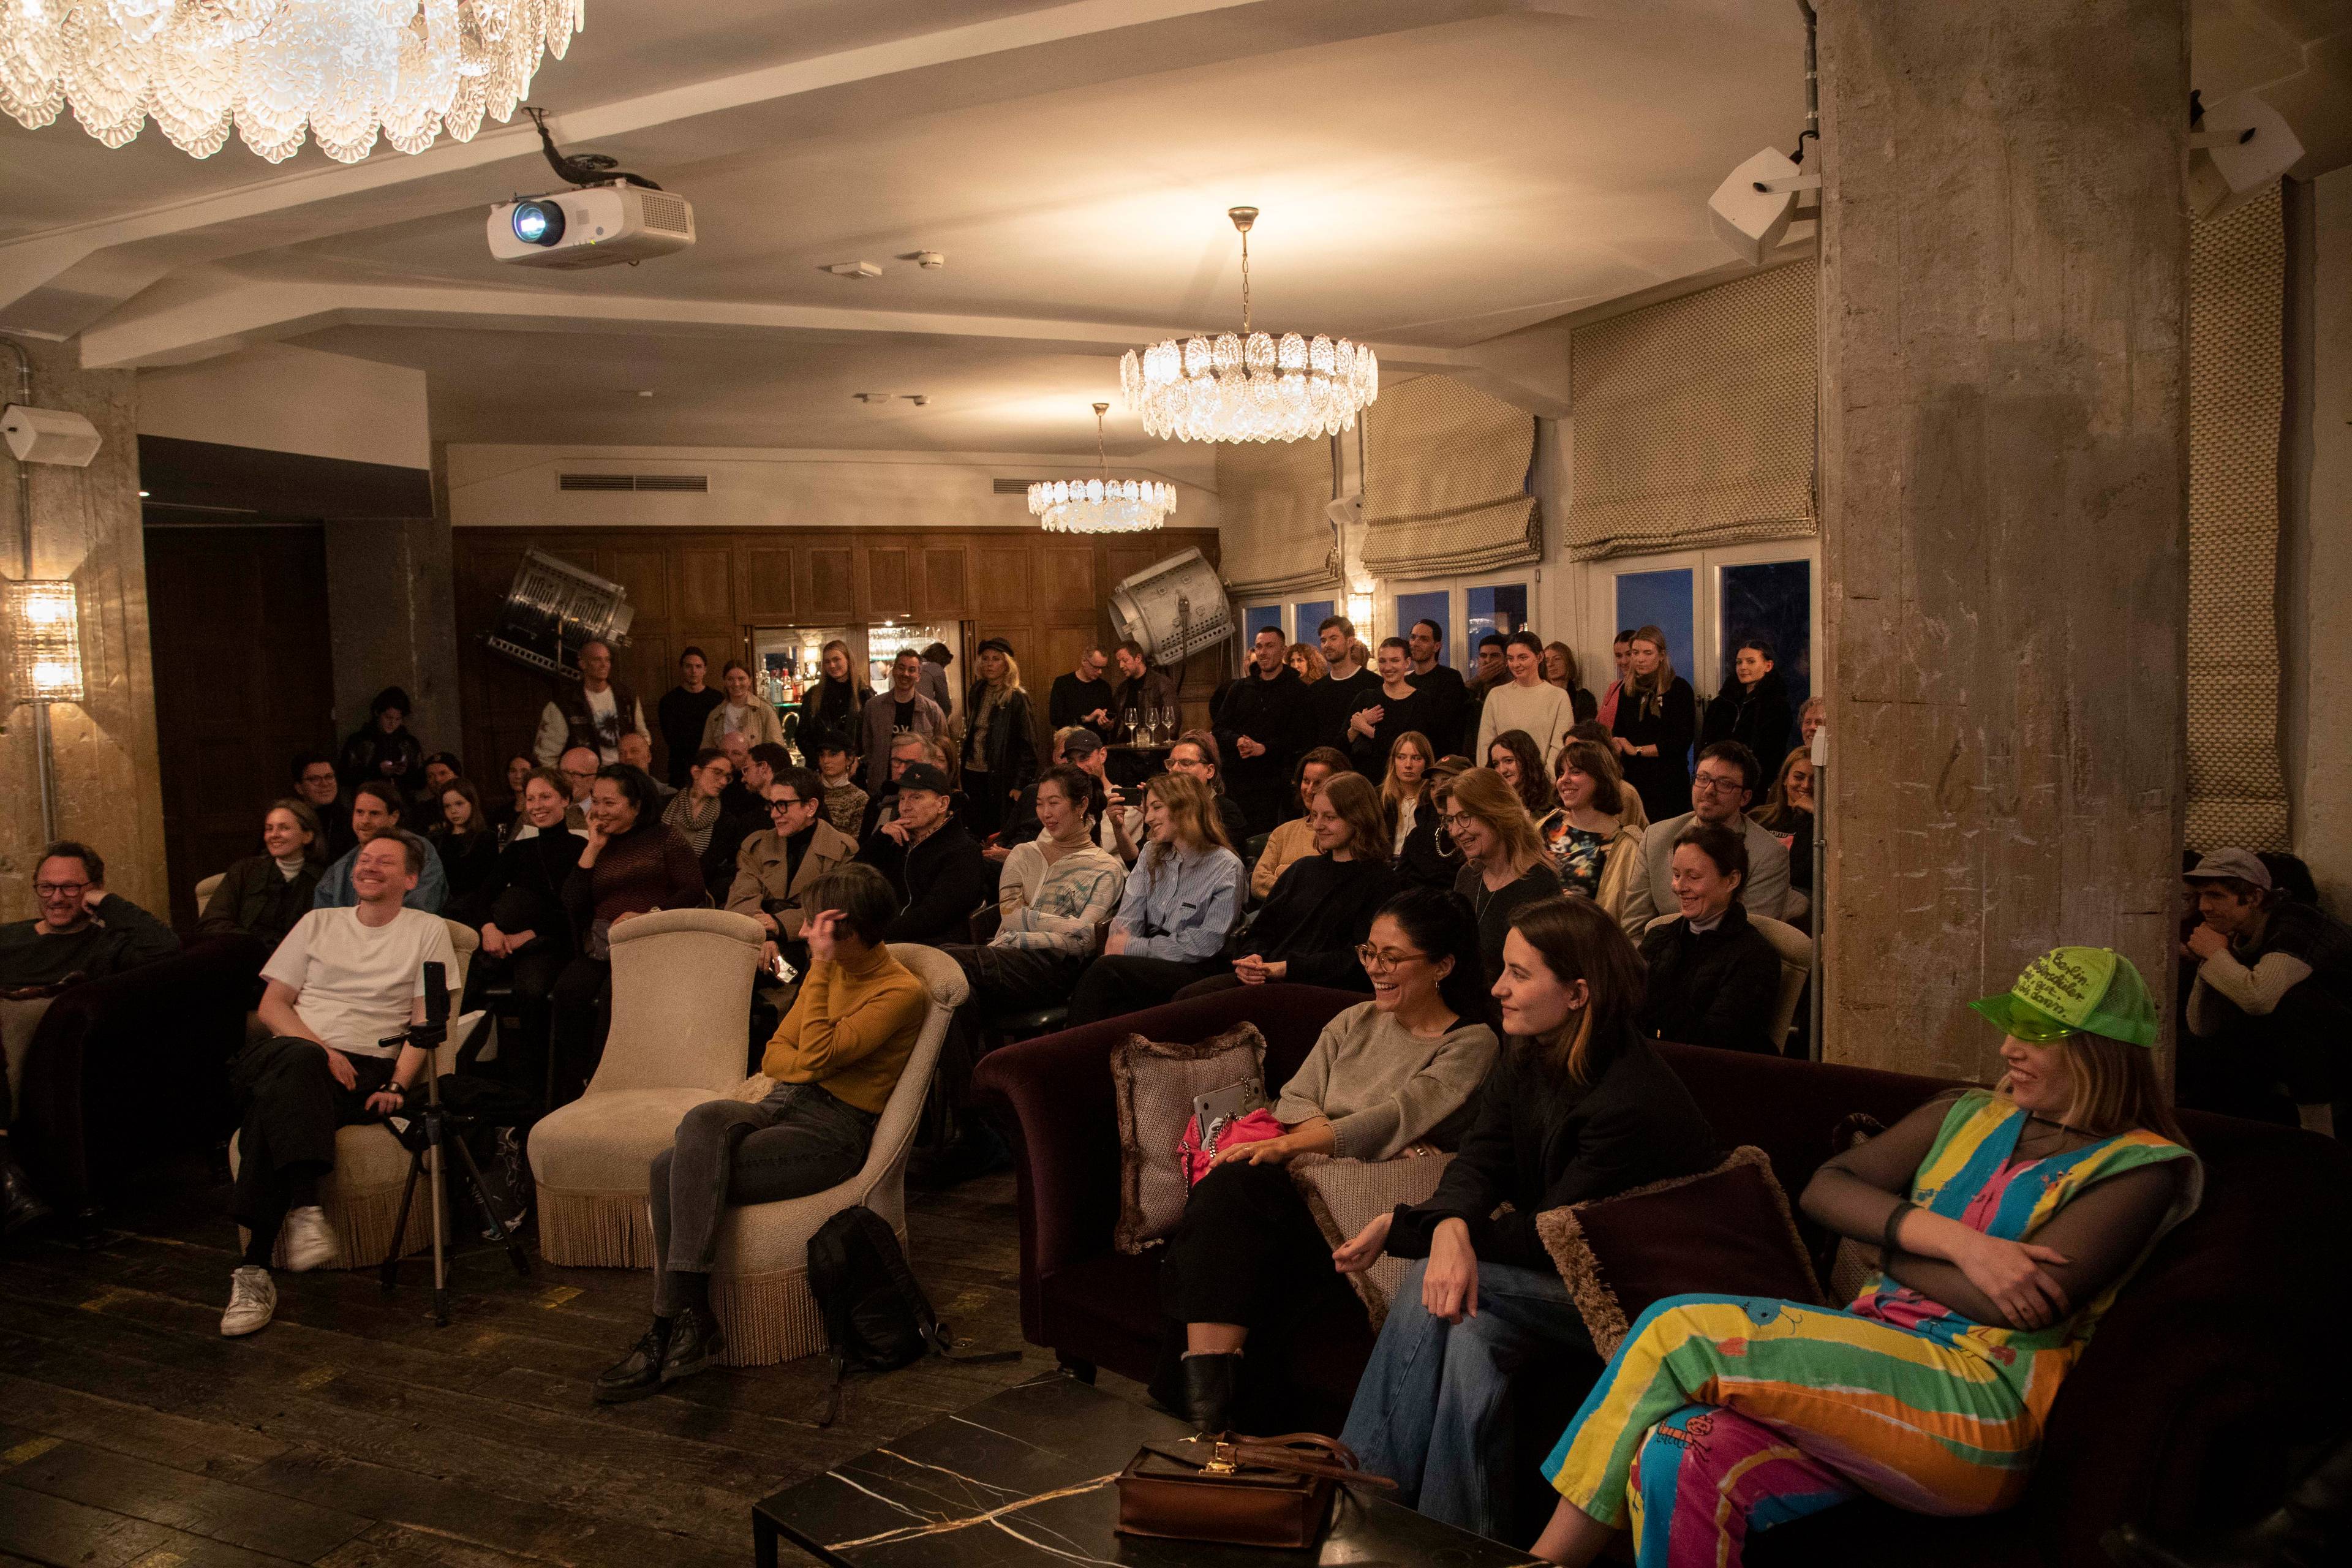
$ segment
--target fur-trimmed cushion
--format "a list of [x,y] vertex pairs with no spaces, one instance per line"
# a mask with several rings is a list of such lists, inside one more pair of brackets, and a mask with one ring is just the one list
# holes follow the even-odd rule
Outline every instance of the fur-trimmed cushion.
[[1113,1241],[1122,1252],[1138,1253],[1172,1232],[1182,1215],[1190,1191],[1176,1154],[1196,1098],[1247,1079],[1264,1084],[1265,1039],[1254,1025],[1244,1022],[1197,1044],[1154,1042],[1134,1035],[1109,1054],[1121,1154],[1121,1206]]
[[1597,1350],[1604,1358],[1614,1354],[1638,1315],[1659,1300],[1683,1293],[1758,1296],[1823,1304],[1822,1288],[1784,1194],[1763,1150],[1744,1144],[1713,1170],[1538,1214],[1537,1229],[1567,1286]]
[[[1391,1212],[1399,1205],[1415,1205],[1429,1200],[1453,1155],[1417,1145],[1396,1158],[1377,1163],[1306,1154],[1291,1162],[1288,1171],[1325,1239],[1335,1249],[1352,1238],[1375,1216]],[[1370,1268],[1345,1275],[1363,1303],[1376,1334],[1384,1323],[1389,1303],[1409,1268],[1409,1261],[1386,1253]]]

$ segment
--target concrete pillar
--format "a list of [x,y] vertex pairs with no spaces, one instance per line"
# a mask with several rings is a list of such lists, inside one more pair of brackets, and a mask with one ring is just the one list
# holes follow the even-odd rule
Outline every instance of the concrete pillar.
[[[150,652],[132,372],[80,370],[78,344],[17,340],[32,357],[35,405],[79,413],[95,424],[103,444],[89,468],[30,464],[34,577],[72,580],[79,589],[81,642],[88,700],[50,710],[59,832],[97,847],[107,862],[109,887],[160,917],[169,910]],[[0,921],[35,915],[31,875],[43,836],[30,709],[17,708],[0,671]],[[13,579],[19,572],[16,459],[0,447],[0,570]],[[17,395],[14,357],[0,353],[0,402]]]
[[1989,1077],[1998,1041],[1964,1003],[2006,986],[2033,954],[2058,942],[2111,945],[2132,959],[2159,998],[2170,995],[2184,793],[2182,735],[2186,641],[2185,280],[2188,235],[2180,189],[2188,97],[2186,6],[2179,0],[1976,0],[1963,6],[1896,0],[1822,0],[1820,37],[1823,136],[1821,469],[1832,843],[1822,926],[1828,1058],[1923,1073]]
[[2307,419],[2304,493],[2287,510],[2291,525],[2283,552],[2282,584],[2288,634],[2282,642],[2299,680],[2288,686],[2287,747],[2295,849],[2309,862],[2324,900],[2339,917],[2352,915],[2352,167],[2324,174],[2298,195],[2311,217],[2307,289],[2308,345],[2299,364],[2305,401],[2294,413]]
[[404,688],[415,706],[408,726],[428,751],[459,749],[462,738],[453,603],[450,528],[446,518],[329,521],[324,527],[334,683],[334,717],[339,735],[350,733],[367,721],[371,698],[387,685]]

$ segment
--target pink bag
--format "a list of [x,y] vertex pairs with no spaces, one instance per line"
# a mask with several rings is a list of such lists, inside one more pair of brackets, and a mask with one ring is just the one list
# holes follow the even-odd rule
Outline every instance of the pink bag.
[[1221,1119],[1212,1123],[1206,1141],[1202,1138],[1198,1114],[1189,1120],[1177,1151],[1189,1186],[1196,1184],[1210,1171],[1213,1158],[1220,1149],[1281,1137],[1286,1130],[1268,1109],[1259,1108],[1235,1119]]

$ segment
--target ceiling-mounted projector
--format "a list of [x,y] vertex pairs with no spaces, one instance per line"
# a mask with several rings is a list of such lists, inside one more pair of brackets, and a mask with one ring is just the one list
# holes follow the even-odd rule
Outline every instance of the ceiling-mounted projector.
[[2186,193],[2190,210],[2198,218],[2210,219],[2227,214],[2263,191],[2273,187],[2305,151],[2280,112],[2252,93],[2243,93],[2206,107],[2198,92],[2191,92],[2191,132],[2186,174]]
[[519,199],[492,206],[486,225],[491,255],[500,262],[572,269],[635,262],[689,247],[697,240],[691,205],[676,194],[617,180],[556,194]]

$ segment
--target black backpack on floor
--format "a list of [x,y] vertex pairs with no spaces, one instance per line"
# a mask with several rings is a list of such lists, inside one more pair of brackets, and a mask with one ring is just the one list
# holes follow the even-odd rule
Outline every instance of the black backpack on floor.
[[931,1352],[965,1364],[1018,1361],[1019,1351],[961,1356],[951,1352],[951,1337],[913,1275],[888,1222],[860,1204],[840,1210],[824,1224],[810,1241],[807,1252],[808,1284],[822,1311],[835,1376],[828,1408],[819,1426],[830,1426],[838,1415],[843,1381],[851,1371],[881,1373],[903,1367]]

